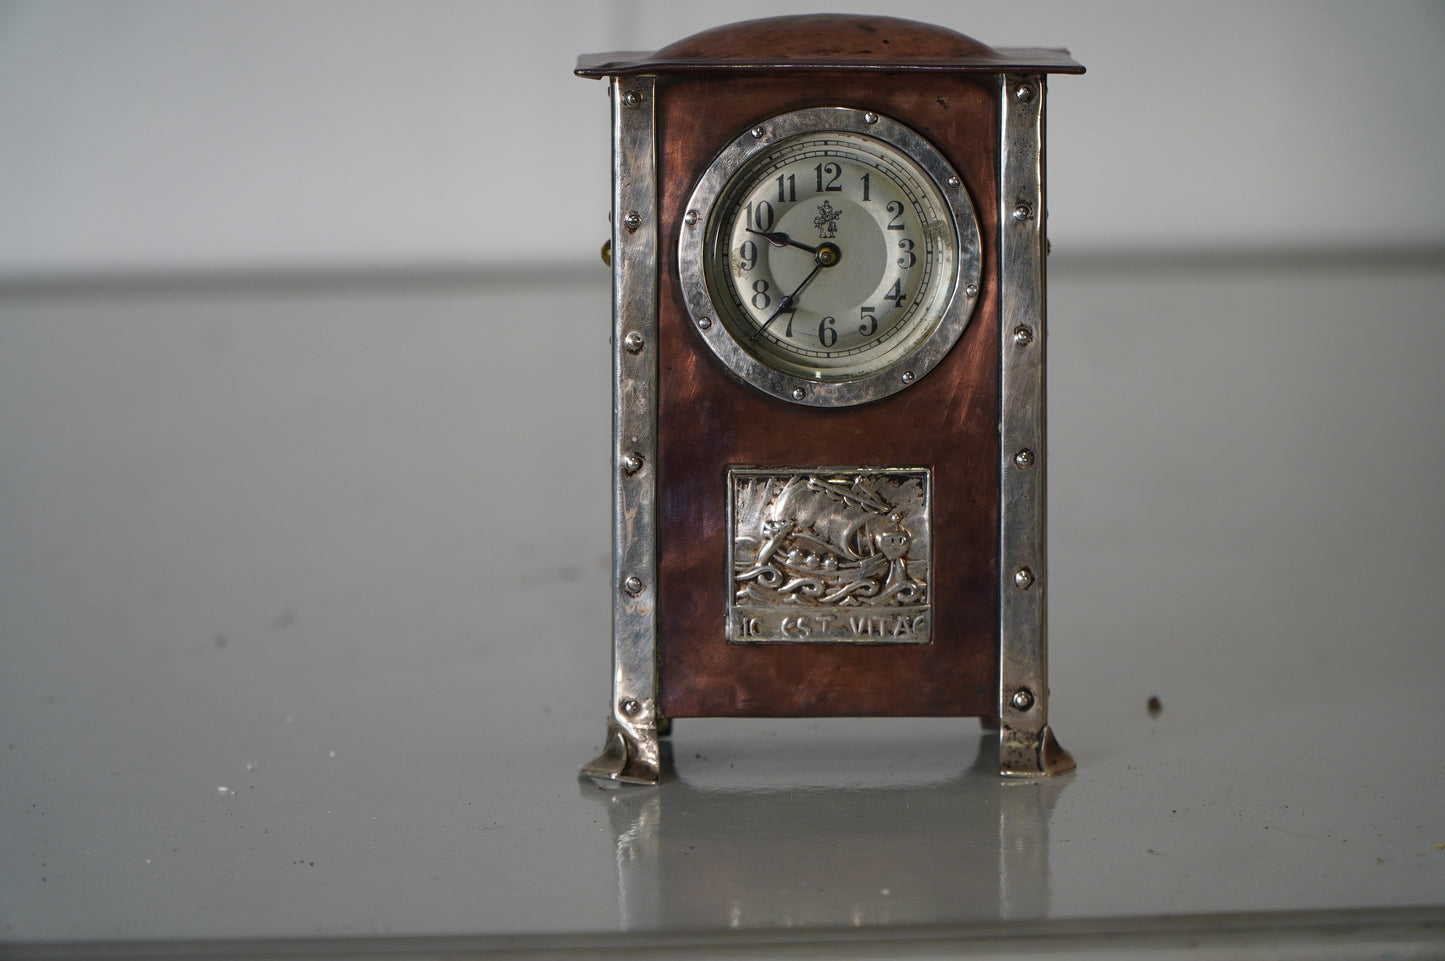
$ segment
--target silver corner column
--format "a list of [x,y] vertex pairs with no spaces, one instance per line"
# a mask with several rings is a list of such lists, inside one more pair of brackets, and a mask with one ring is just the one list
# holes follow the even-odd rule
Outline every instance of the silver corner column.
[[999,772],[1006,776],[1035,777],[1058,774],[1074,769],[1074,759],[1056,742],[1048,725],[1047,636],[1045,316],[1044,258],[1046,253],[1043,153],[1045,75],[1005,75],[1000,75],[1001,129],[999,228],[1001,276],[1000,577]]
[[660,772],[659,727],[666,723],[659,716],[657,700],[657,545],[656,528],[658,229],[654,99],[657,84],[653,76],[610,77],[613,126],[613,192],[611,245],[613,269],[613,423],[614,453],[613,688],[604,749],[598,757],[581,768],[590,777],[645,784],[657,783]]

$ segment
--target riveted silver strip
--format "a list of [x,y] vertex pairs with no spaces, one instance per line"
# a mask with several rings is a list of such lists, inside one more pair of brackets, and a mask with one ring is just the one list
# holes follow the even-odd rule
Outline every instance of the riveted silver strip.
[[589,776],[655,784],[659,773],[656,642],[657,537],[656,524],[658,230],[654,76],[612,77],[613,157],[612,253],[613,275],[613,401],[614,455],[613,686],[606,747],[601,755],[582,769]]
[[1043,168],[1044,75],[1005,75],[1000,75],[1001,133],[999,213],[1001,284],[1001,361],[1000,664],[998,714],[1000,722],[1000,774],[1037,777],[1072,769],[1074,762],[1054,741],[1048,727],[1047,620],[1045,369],[1045,214]]

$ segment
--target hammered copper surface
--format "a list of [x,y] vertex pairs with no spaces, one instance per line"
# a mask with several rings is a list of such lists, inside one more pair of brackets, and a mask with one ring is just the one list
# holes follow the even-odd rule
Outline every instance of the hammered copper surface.
[[[995,84],[961,76],[839,73],[814,74],[806,85],[762,76],[660,80],[657,101],[661,198],[659,461],[659,694],[665,716],[992,715],[997,686],[998,412],[997,186]],[[838,411],[780,402],[734,380],[692,329],[681,297],[676,262],[683,203],[714,154],[749,126],[783,111],[828,104],[875,110],[910,126],[939,148],[963,176],[977,209],[984,250],[981,299],[960,342],[934,371],[906,391],[870,405]],[[739,646],[726,642],[726,611],[732,579],[726,563],[727,468],[741,466],[920,466],[934,471],[934,642],[923,646]]]
[[872,66],[911,63],[921,60],[977,58],[998,54],[988,45],[945,27],[895,17],[834,14],[784,16],[738,22],[703,31],[657,50],[655,58],[665,62],[691,61],[717,63],[771,59],[806,62],[817,59],[855,62]]
[[1063,50],[1042,48],[995,48],[948,28],[906,19],[874,15],[822,14],[783,16],[739,22],[703,31],[654,52],[617,52],[580,56],[576,73],[590,77],[627,74],[766,69],[784,71],[835,69],[914,71],[1053,73],[1081,73],[1084,69]]

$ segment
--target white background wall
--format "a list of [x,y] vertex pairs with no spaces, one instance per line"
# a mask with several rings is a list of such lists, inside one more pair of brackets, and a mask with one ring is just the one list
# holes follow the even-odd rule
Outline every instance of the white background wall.
[[343,0],[134,0],[130,2],[11,0],[0,2],[0,278],[81,273],[281,270],[581,264],[606,236],[608,108],[602,85],[570,75],[579,52],[654,48],[722,21],[789,12],[878,10],[944,24],[996,45],[1068,46],[1090,73],[1056,79],[1051,88],[1051,233],[1060,252],[1438,245],[1445,241],[1445,192],[1439,188],[1445,136],[1445,4],[1431,0],[1152,3],[1145,0],[978,2],[732,2],[725,9],[657,0],[494,2]]

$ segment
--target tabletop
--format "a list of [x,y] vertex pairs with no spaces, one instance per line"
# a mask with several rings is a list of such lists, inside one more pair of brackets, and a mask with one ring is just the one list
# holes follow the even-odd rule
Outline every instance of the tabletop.
[[606,270],[218,278],[0,286],[0,957],[443,955],[889,957],[1055,955],[1163,957],[1201,947],[1236,957],[1440,957],[1445,950],[1444,728],[1445,432],[1445,257],[1054,259],[1050,281],[1050,715],[1078,771],[1042,782],[997,778],[991,742],[970,719],[677,720],[659,787],[606,787],[577,774],[601,746],[610,680],[609,294]]

